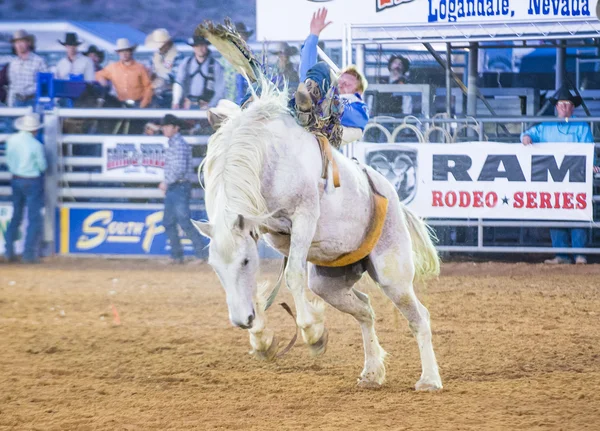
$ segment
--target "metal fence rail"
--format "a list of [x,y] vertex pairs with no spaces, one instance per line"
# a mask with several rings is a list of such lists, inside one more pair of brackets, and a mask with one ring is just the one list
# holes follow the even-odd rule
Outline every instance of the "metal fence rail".
[[[44,124],[44,138],[49,164],[46,180],[47,196],[45,226],[46,241],[54,242],[56,210],[61,207],[82,208],[161,209],[164,195],[156,186],[160,180],[156,178],[134,178],[127,174],[106,173],[104,162],[105,141],[117,139],[121,143],[149,143],[166,142],[165,138],[159,136],[125,135],[62,134],[63,122],[69,119],[158,120],[171,110],[97,109],[60,109],[45,113]],[[579,252],[589,254],[600,254],[600,248],[594,247],[578,250],[572,249],[562,250],[534,245],[526,246],[519,242],[509,246],[501,245],[501,241],[486,240],[485,236],[490,230],[517,229],[546,229],[552,227],[576,227],[589,228],[592,234],[598,230],[599,217],[593,223],[550,221],[465,220],[433,219],[427,221],[443,235],[460,229],[469,231],[470,239],[463,244],[440,243],[438,247],[440,251],[454,252],[533,253]],[[368,127],[384,127],[388,132],[385,138],[400,136],[395,130],[403,124],[410,124],[425,132],[434,126],[444,128],[451,134],[462,126],[470,125],[477,138],[483,140],[489,128],[501,125],[513,125],[514,134],[504,135],[505,139],[516,143],[519,133],[535,122],[556,122],[555,117],[450,118],[424,118],[409,117],[401,119],[375,117]],[[201,162],[209,134],[184,136],[194,149],[194,167]],[[9,201],[11,191],[9,183],[10,175],[5,168],[0,170],[0,200]],[[0,108],[0,118],[13,118],[29,112],[28,108]],[[177,115],[184,119],[206,121],[206,111],[177,111]],[[197,186],[194,190],[194,207],[202,208],[203,190]],[[594,187],[594,198],[595,208],[600,200],[600,187]],[[591,124],[600,123],[600,117],[578,118]],[[343,150],[348,157],[353,157],[353,144]],[[9,135],[0,133],[0,144]],[[86,149],[95,148],[96,154],[90,155]],[[0,154],[0,166],[5,164],[4,156]]]

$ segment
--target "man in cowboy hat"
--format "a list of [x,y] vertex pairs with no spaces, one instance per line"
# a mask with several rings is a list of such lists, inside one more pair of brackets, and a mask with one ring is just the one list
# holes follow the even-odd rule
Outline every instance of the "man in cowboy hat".
[[96,45],[90,45],[87,51],[82,54],[91,59],[94,65],[94,71],[96,72],[102,69],[101,65],[104,61],[105,55],[104,51],[99,50]]
[[35,99],[37,87],[37,74],[40,72],[49,72],[46,63],[40,56],[32,52],[33,36],[24,30],[17,30],[11,39],[16,57],[10,61],[8,68],[9,84],[8,105],[14,107],[33,106],[35,103]]
[[[589,143],[593,145],[594,141],[589,124],[585,122],[571,121],[574,109],[582,103],[581,97],[572,95],[567,86],[563,85],[550,100],[555,107],[557,116],[562,121],[541,123],[525,131],[521,136],[521,140],[524,145],[547,142],[552,143],[566,142],[573,143]],[[587,243],[587,229],[579,228],[567,228],[563,229],[550,229],[552,247],[565,248],[570,246],[574,248],[584,248]],[[569,264],[571,261],[568,254],[558,254],[554,258],[546,260],[545,264]],[[587,264],[587,258],[582,255],[575,255],[575,264]],[[600,172],[599,166],[594,166],[594,172]]]
[[224,98],[225,90],[225,81],[223,67],[210,53],[208,40],[201,36],[195,36],[187,43],[194,48],[194,56],[188,58],[180,63],[177,71],[175,83],[173,86],[173,101],[172,108],[177,109],[181,108],[188,109],[195,107],[202,109],[207,109],[215,106],[220,99]]
[[300,79],[298,74],[297,67],[289,58],[298,54],[298,49],[289,45],[287,42],[280,42],[275,45],[274,49],[270,50],[270,53],[277,56],[277,62],[275,66],[275,71],[274,73],[276,81],[275,81],[278,85],[282,85],[284,81],[288,83],[288,88],[293,91],[297,88]]
[[162,121],[162,131],[164,136],[168,138],[168,148],[165,155],[164,181],[159,184],[159,188],[165,193],[163,225],[171,246],[171,263],[179,264],[183,262],[183,250],[181,246],[177,225],[179,225],[193,244],[196,257],[201,260],[203,245],[203,239],[191,223],[190,208],[191,185],[195,178],[191,147],[183,138],[180,133],[181,121],[175,115],[167,114]]
[[128,106],[132,104],[139,107],[144,108],[148,107],[152,99],[153,93],[152,84],[148,73],[145,67],[133,59],[133,52],[138,47],[125,38],[119,38],[117,42],[115,51],[119,54],[119,61],[110,64],[100,71],[96,72],[96,79],[102,86],[107,86],[109,81],[111,81],[116,92],[119,100]]
[[[401,55],[392,55],[388,61],[389,78],[387,83],[392,84],[404,84],[408,83],[410,62],[407,58]],[[412,114],[413,108],[412,97],[409,95],[402,95],[399,101],[397,96],[392,97],[394,104],[402,106],[401,113],[407,115]]]
[[156,50],[152,59],[152,85],[154,93],[153,105],[159,108],[169,108],[171,105],[172,94],[171,90],[174,79],[174,75],[173,68],[179,57],[177,49],[168,31],[163,28],[158,28],[148,35],[145,41],[145,45]]
[[78,53],[78,47],[82,42],[78,38],[77,33],[66,33],[65,40],[63,41],[59,40],[58,42],[65,47],[67,56],[59,61],[56,67],[56,78],[69,80],[70,75],[83,75],[85,81],[92,82],[95,80],[95,74],[94,65],[91,59]]
[[14,121],[14,126],[19,132],[10,136],[6,143],[6,163],[12,176],[11,182],[12,192],[13,214],[6,232],[6,242],[5,247],[7,261],[15,261],[14,243],[17,239],[23,216],[23,210],[27,206],[28,222],[23,258],[23,262],[36,264],[39,260],[39,253],[42,231],[42,216],[41,212],[44,205],[43,183],[42,174],[46,169],[46,161],[43,146],[35,137],[36,132],[42,127],[38,114],[28,114]]

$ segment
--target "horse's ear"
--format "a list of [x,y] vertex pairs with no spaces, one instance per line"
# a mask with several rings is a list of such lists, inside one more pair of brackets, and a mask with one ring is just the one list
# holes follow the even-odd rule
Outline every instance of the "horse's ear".
[[236,228],[242,231],[244,230],[245,222],[245,221],[244,217],[240,214],[238,214],[238,216],[234,225],[234,228]]
[[208,222],[203,222],[197,221],[192,219],[191,222],[201,235],[206,236],[204,237],[212,238],[213,234],[213,225]]

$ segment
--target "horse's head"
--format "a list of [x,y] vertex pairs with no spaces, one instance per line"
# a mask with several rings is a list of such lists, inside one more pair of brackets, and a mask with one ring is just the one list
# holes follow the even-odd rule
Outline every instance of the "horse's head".
[[229,312],[229,318],[233,325],[246,329],[252,328],[255,314],[256,277],[259,266],[259,259],[256,241],[249,224],[245,220],[243,216],[239,215],[233,226],[226,232],[219,232],[212,223],[192,221],[202,235],[211,238],[209,250],[209,263],[217,274],[225,291]]

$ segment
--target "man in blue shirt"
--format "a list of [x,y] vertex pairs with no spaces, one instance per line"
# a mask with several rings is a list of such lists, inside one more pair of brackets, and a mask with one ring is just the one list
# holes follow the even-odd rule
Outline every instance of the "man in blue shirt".
[[183,138],[179,132],[181,123],[176,116],[167,113],[162,122],[162,134],[169,139],[165,158],[164,181],[159,184],[159,188],[165,192],[163,224],[171,246],[171,263],[182,264],[184,255],[179,236],[177,225],[179,225],[193,244],[196,257],[201,260],[203,246],[201,236],[191,223],[190,205],[191,189],[191,180],[195,177],[194,173],[191,147]]
[[[326,22],[327,14],[327,8],[322,8],[313,15],[310,25],[310,33],[302,48],[300,70],[300,84],[295,96],[295,105],[299,120],[305,126],[310,126],[315,120],[314,107],[324,102],[330,95],[331,79],[329,66],[323,62],[317,62],[317,48],[319,35],[332,21]],[[343,143],[351,142],[360,138],[369,119],[368,108],[361,98],[367,86],[367,82],[363,75],[352,65],[341,71],[337,84],[339,92],[339,99],[342,105],[342,110],[340,122],[343,127],[343,135],[341,139]]]
[[[551,100],[556,108],[558,118],[564,119],[564,121],[556,122],[541,123],[525,131],[521,136],[521,140],[524,145],[547,142],[554,143],[564,142],[575,143],[587,143],[594,144],[593,136],[589,124],[585,122],[569,121],[572,116],[574,109],[582,103],[581,97],[572,95],[566,86],[562,86]],[[564,248],[570,246],[574,248],[585,248],[587,241],[587,230],[582,228],[559,228],[550,230],[551,238],[553,247]],[[545,264],[570,264],[571,260],[567,254],[559,254],[552,259],[545,260]],[[588,263],[585,255],[575,255],[575,263],[582,265]],[[600,171],[598,167],[594,165],[594,172]]]
[[9,170],[12,175],[11,183],[12,191],[13,215],[6,232],[6,239],[5,250],[7,261],[12,262],[16,260],[14,252],[14,243],[17,239],[23,216],[24,207],[27,207],[28,215],[28,222],[23,259],[23,263],[38,263],[42,233],[42,209],[44,205],[44,198],[42,174],[47,168],[43,146],[34,136],[42,126],[38,114],[28,114],[14,121],[14,126],[19,132],[10,136],[6,143],[6,162]]

